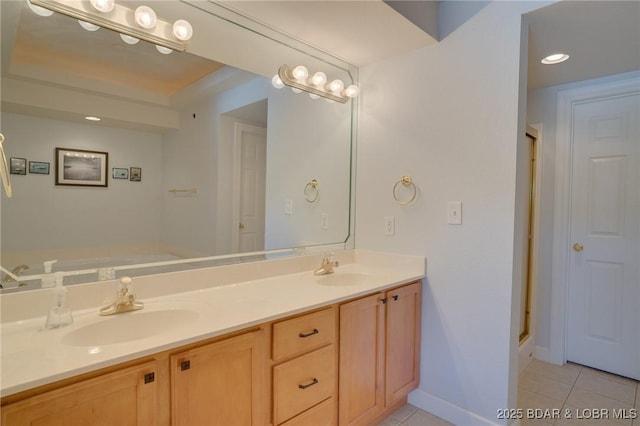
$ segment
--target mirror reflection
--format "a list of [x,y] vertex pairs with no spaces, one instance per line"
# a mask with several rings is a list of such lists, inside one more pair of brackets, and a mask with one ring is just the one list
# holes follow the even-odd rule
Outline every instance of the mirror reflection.
[[[351,163],[351,107],[273,88],[270,78],[187,53],[160,54],[153,45],[142,41],[135,45],[126,45],[117,33],[102,29],[89,33],[76,20],[57,14],[47,17],[37,16],[21,2],[2,2],[2,130],[7,159],[26,159],[26,174],[11,174],[14,197],[8,200],[3,193],[1,209],[1,265],[21,276],[44,273],[43,262],[56,259],[52,271],[103,268],[105,276],[81,275],[65,278],[65,284],[111,278],[111,266],[221,256],[207,266],[235,261],[229,254],[252,253],[248,259],[261,259],[272,250],[344,242],[349,236],[349,215]],[[99,164],[107,186],[56,184],[67,168],[84,162],[66,162],[56,157],[56,148],[81,154],[86,151],[106,154]],[[143,275],[203,265],[186,263],[127,271],[126,275]],[[3,289],[41,288],[39,281],[15,282],[2,273]],[[84,117],[96,117],[100,121],[89,121]]]

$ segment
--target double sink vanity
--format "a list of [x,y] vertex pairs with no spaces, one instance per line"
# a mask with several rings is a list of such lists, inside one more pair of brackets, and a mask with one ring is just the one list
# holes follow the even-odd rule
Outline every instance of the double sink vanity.
[[133,425],[287,425],[374,424],[405,403],[407,394],[419,384],[421,281],[425,274],[425,258],[346,249],[335,256],[340,264],[332,274],[314,275],[322,256],[306,256],[141,277],[132,281],[137,300],[144,302],[144,309],[107,316],[99,316],[100,307],[115,299],[116,281],[68,286],[68,299],[75,320],[71,325],[55,329],[43,328],[52,291],[46,290],[2,295],[2,425],[104,424]]

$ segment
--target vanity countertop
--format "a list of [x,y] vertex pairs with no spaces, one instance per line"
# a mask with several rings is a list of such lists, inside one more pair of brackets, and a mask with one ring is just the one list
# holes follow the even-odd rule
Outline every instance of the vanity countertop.
[[[413,281],[425,277],[425,262],[423,257],[392,255],[370,252],[351,251],[345,254],[335,256],[342,262],[332,275],[314,276],[311,270],[300,270],[300,266],[293,268],[294,272],[239,281],[219,278],[215,274],[233,272],[233,269],[220,272],[215,269],[173,273],[170,280],[189,279],[189,273],[201,275],[199,281],[208,274],[211,282],[223,283],[190,290],[188,285],[176,286],[176,293],[153,296],[153,277],[136,278],[134,282],[143,281],[142,292],[135,288],[139,300],[145,303],[144,310],[104,317],[98,315],[99,305],[73,311],[74,321],[72,325],[52,330],[44,329],[45,316],[3,322],[1,332],[1,395],[5,396],[84,373],[250,327]],[[244,268],[263,268],[267,261],[248,264]],[[1,295],[3,307],[11,302],[6,295]],[[24,297],[12,301],[24,303]],[[168,278],[156,276],[156,281]],[[303,262],[306,268],[309,263],[308,259]],[[319,265],[317,256],[312,260]],[[72,296],[69,304],[74,307]]]

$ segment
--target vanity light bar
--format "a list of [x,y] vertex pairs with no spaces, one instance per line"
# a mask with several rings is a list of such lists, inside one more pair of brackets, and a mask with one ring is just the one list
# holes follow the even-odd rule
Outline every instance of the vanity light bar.
[[[349,86],[350,91],[344,90],[339,93],[335,93],[325,89],[327,85],[323,84],[319,85],[308,84],[312,81],[306,77],[302,78],[295,78],[295,70],[299,67],[293,68],[287,65],[282,65],[279,69],[277,75],[282,83],[283,84],[292,88],[304,91],[311,94],[344,104],[352,97],[357,96],[358,90],[356,86]],[[322,75],[326,80],[326,76],[322,73]],[[274,86],[279,87],[274,84]]]
[[[111,11],[104,13],[99,12],[92,7],[90,3],[79,0],[28,0],[34,5],[86,22],[94,24],[135,38],[144,40],[159,46],[182,52],[186,49],[187,42],[179,39],[174,35],[174,24],[157,18],[155,27],[149,29],[139,28],[129,24],[129,22],[135,22],[134,15],[136,11],[116,3]],[[168,35],[173,35],[171,39]]]

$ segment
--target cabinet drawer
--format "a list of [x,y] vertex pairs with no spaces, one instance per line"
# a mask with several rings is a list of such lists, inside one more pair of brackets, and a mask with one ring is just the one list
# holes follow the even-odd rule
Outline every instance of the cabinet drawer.
[[276,366],[273,370],[274,408],[274,423],[279,424],[295,416],[305,410],[325,400],[333,395],[335,388],[335,347],[331,345]]
[[282,424],[282,426],[331,426],[336,425],[336,420],[335,416],[336,412],[335,401],[334,397],[329,399],[308,410],[288,421]]
[[273,361],[277,361],[321,347],[335,342],[335,308],[330,308],[324,310],[287,320],[274,324],[273,329]]

